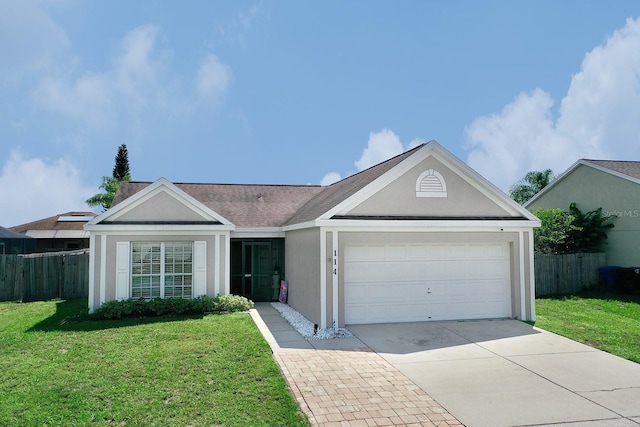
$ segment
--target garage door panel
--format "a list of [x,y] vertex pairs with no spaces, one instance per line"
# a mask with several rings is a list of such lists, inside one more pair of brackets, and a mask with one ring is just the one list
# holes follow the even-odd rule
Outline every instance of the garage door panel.
[[396,245],[356,246],[345,248],[344,268],[345,312],[346,323],[364,323],[509,317],[511,313],[510,284],[510,256],[507,244],[441,244],[435,245]]

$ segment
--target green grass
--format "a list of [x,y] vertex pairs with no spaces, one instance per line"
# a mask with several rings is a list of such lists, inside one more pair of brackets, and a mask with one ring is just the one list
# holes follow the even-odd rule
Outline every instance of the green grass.
[[640,363],[640,295],[628,295],[609,292],[601,292],[591,291],[568,297],[540,298],[536,300],[536,308],[537,318],[535,325],[541,328],[633,361]]
[[305,426],[310,425],[289,392],[268,345],[247,313],[207,316],[108,321],[89,321],[81,314],[87,312],[86,300],[71,300],[28,303],[0,303],[0,426],[19,426]]

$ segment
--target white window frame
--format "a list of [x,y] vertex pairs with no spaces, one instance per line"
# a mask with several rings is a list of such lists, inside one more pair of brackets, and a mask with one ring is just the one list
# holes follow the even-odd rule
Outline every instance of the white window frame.
[[[136,298],[143,298],[140,296],[134,296],[134,277],[142,276],[142,274],[134,274],[134,252],[135,248],[144,245],[160,246],[160,268],[159,274],[154,274],[150,273],[143,276],[147,276],[159,276],[159,285],[160,295],[153,295],[150,293],[149,297],[144,297],[150,299],[159,297],[162,298],[167,298],[166,294],[167,278],[172,276],[191,277],[191,292],[190,296],[184,296],[184,290],[182,296],[169,296],[169,298],[174,298],[193,299],[196,293],[196,274],[194,274],[195,264],[194,256],[195,256],[195,242],[191,241],[151,242],[139,242],[131,242],[131,252],[130,271],[129,275],[130,279],[130,296]],[[167,244],[172,245],[180,244],[190,246],[191,250],[191,272],[178,274],[166,272],[166,266]]]

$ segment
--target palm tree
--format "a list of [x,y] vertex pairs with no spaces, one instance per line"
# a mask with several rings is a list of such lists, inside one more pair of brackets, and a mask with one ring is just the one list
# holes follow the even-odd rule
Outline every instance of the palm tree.
[[551,169],[547,169],[543,171],[531,171],[526,174],[524,178],[510,188],[509,192],[509,196],[519,204],[523,204],[530,199],[553,181],[556,178]]

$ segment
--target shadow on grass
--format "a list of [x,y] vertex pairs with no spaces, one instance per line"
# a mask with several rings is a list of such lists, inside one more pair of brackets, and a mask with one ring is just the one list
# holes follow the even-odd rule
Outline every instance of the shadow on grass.
[[88,314],[87,300],[83,297],[82,299],[62,300],[56,302],[56,312],[52,315],[29,328],[26,332],[68,331],[92,331],[119,328],[144,324],[161,323],[181,321],[192,319],[201,319],[204,315],[192,315],[157,317],[134,318],[111,320],[94,320]]
[[537,297],[539,299],[565,300],[575,298],[588,299],[595,299],[637,303],[640,304],[640,294],[636,293],[630,293],[605,289],[589,289],[574,294],[552,295]]

